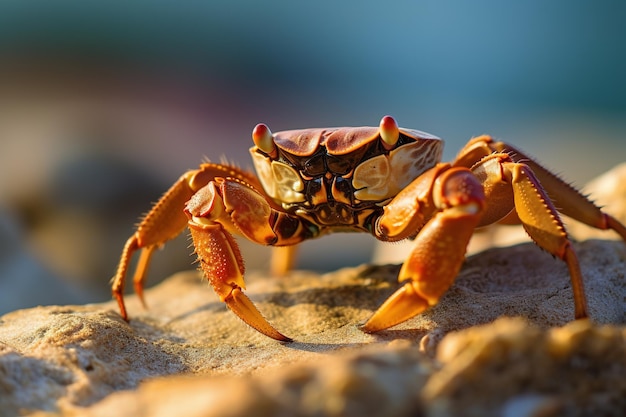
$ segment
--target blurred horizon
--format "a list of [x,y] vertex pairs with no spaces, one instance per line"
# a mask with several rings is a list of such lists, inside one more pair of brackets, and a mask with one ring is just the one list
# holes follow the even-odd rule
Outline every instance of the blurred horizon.
[[[53,299],[42,292],[36,301],[27,298],[27,288],[10,295],[24,273],[38,283],[50,277],[85,291],[87,300],[107,299],[108,284],[124,242],[138,218],[181,173],[198,165],[204,157],[217,161],[224,157],[243,167],[249,167],[250,132],[257,122],[266,122],[273,131],[310,127],[376,125],[384,114],[392,114],[401,126],[426,131],[445,139],[444,160],[450,160],[471,137],[487,133],[519,147],[579,187],[626,159],[626,53],[626,3],[615,0],[591,3],[586,1],[466,2],[458,0],[382,3],[373,1],[296,3],[218,0],[209,2],[171,1],[133,2],[1,2],[0,9],[0,244],[7,251],[0,258],[0,304],[31,305]],[[298,267],[328,270],[369,260],[375,239],[365,236],[332,237],[306,244]],[[158,252],[151,273],[153,283],[177,270],[193,268],[184,236],[173,251]],[[243,250],[250,268],[266,268],[266,250],[255,248]]]

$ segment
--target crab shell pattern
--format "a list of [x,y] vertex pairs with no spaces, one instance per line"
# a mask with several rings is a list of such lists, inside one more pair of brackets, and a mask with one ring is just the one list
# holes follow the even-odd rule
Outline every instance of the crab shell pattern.
[[371,232],[373,224],[383,211],[383,206],[426,170],[434,166],[440,161],[443,148],[443,141],[427,133],[415,130],[399,129],[397,139],[393,142],[382,141],[378,128],[362,127],[358,128],[307,129],[279,132],[273,136],[273,145],[264,150],[255,145],[250,150],[256,171],[267,195],[286,210],[308,220],[318,226]]

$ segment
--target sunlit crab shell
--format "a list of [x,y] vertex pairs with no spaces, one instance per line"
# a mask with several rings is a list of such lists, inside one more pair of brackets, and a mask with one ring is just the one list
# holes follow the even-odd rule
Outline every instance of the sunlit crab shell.
[[[427,169],[435,165],[441,159],[443,141],[437,137],[417,130],[398,128],[394,120],[391,127],[383,125],[388,119],[383,118],[380,128],[370,127],[352,127],[309,129],[284,131],[271,135],[266,126],[262,125],[263,135],[251,150],[255,168],[267,194],[278,202],[290,205],[306,201],[306,181],[311,178],[290,161],[297,159],[304,160],[321,152],[328,158],[342,162],[346,167],[339,173],[326,170],[321,173],[327,176],[338,176],[351,182],[351,193],[356,201],[382,202],[394,196]],[[378,147],[372,146],[367,155],[362,153],[368,146],[378,142],[382,144]]]

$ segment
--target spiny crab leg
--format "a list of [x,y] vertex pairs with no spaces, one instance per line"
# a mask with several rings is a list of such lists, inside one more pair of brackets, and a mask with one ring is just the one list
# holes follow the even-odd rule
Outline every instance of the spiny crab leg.
[[601,230],[613,230],[620,235],[622,239],[626,242],[626,227],[610,215],[605,213],[597,206],[579,191],[566,182],[519,149],[507,143],[495,140],[486,134],[474,138],[460,151],[454,163],[455,166],[465,166],[469,168],[473,166],[484,158],[496,153],[507,154],[513,162],[522,163],[529,167],[551,199],[559,202],[559,211],[564,214],[580,222]]
[[126,277],[132,257],[136,251],[141,250],[141,254],[133,278],[134,288],[144,307],[143,287],[148,268],[152,255],[156,249],[177,236],[184,230],[188,222],[188,218],[183,211],[187,202],[191,199],[195,192],[206,185],[216,177],[234,177],[260,188],[257,178],[246,172],[230,166],[211,163],[201,164],[199,169],[189,171],[182,175],[164,194],[141,221],[136,230],[128,239],[123,249],[115,275],[112,279],[112,295],[117,301],[123,320],[129,320],[124,301],[124,292]]
[[217,223],[212,223],[203,218],[192,217],[189,226],[201,267],[207,278],[222,302],[242,320],[253,328],[267,336],[280,341],[288,342],[292,340],[277,331],[261,314],[252,302],[241,290],[246,288],[243,278],[244,268],[239,250],[234,238]]
[[576,319],[586,318],[588,315],[582,275],[577,257],[555,207],[533,173],[526,164],[509,162],[502,164],[505,176],[511,183],[513,188],[515,208],[524,228],[534,241],[543,249],[566,262],[570,273],[570,278],[574,295],[575,315]]
[[142,252],[133,279],[135,289],[141,301],[145,305],[143,294],[143,285],[151,256],[154,250],[181,233],[187,225],[187,219],[182,210],[185,204],[193,194],[193,189],[189,186],[190,182],[199,171],[190,171],[180,177],[178,181],[169,189],[152,209],[144,218],[133,235],[127,241],[124,247],[116,273],[112,280],[112,295],[117,300],[121,315],[124,320],[128,320],[123,295],[126,277],[131,258],[136,251],[141,248]]
[[[537,245],[554,256],[564,261],[568,267],[574,296],[575,314],[576,319],[584,318],[588,316],[582,273],[576,254],[569,239],[564,225],[560,218],[559,213],[552,202],[549,193],[565,205],[561,211],[584,223],[601,229],[614,228],[619,234],[623,226],[604,213],[592,203],[571,187],[536,163],[528,160],[523,163],[515,161],[514,156],[507,153],[493,153],[484,157],[472,168],[472,172],[481,180],[489,194],[487,198],[488,204],[480,225],[489,224],[494,218],[493,213],[515,209],[515,214],[528,234]],[[498,197],[504,195],[507,188],[513,197],[507,198],[508,204]],[[547,183],[548,191],[543,187]],[[537,177],[541,174],[541,180]]]
[[[226,228],[237,228],[230,216],[233,211],[228,198],[221,194],[230,195],[224,189],[229,189],[233,196],[237,195],[236,204],[240,204],[242,208],[258,206],[253,200],[263,198],[244,184],[230,180],[221,180],[218,182],[211,182],[196,193],[187,205],[185,211],[189,217],[189,227],[201,268],[220,300],[243,321],[264,335],[279,341],[288,342],[293,340],[282,334],[271,325],[262,315],[252,302],[242,291],[245,287],[244,276],[244,263],[237,243]],[[268,240],[275,239],[275,235],[267,223],[265,228],[255,227],[256,239],[264,239],[259,235],[266,235]]]
[[[436,304],[439,297],[450,287],[463,261],[466,247],[475,227],[483,224],[487,224],[514,209],[519,220],[534,242],[543,249],[564,261],[568,267],[573,291],[575,319],[588,317],[582,274],[577,257],[557,211],[530,166],[513,160],[511,155],[504,153],[493,153],[484,157],[470,169],[458,165],[448,170],[445,164],[441,164],[425,173],[395,197],[385,209],[384,215],[379,220],[377,232],[381,239],[394,240],[408,237],[409,231],[417,227],[430,209],[436,212],[422,228],[415,239],[415,248],[404,264],[399,274],[399,281],[408,281],[387,300],[361,328],[367,332],[373,332],[385,329],[408,319]],[[611,228],[622,234],[623,225],[598,210],[596,215],[593,203],[587,202],[587,206],[575,212],[579,220],[602,228]],[[572,194],[569,189],[550,183],[556,195],[570,196],[569,201],[578,200],[577,194]],[[428,189],[429,180],[434,185]],[[432,194],[432,202],[427,199]]]
[[380,235],[387,240],[393,240],[404,237],[404,233],[409,231],[416,216],[420,217],[419,204],[416,198],[421,190],[429,188],[427,182],[439,175],[431,186],[436,197],[434,202],[430,202],[441,210],[423,227],[415,240],[414,249],[403,265],[397,280],[406,283],[390,297],[383,304],[360,329],[366,332],[377,332],[405,321],[435,305],[453,282],[463,262],[467,245],[480,218],[484,202],[483,188],[476,178],[465,168],[455,168],[445,171],[445,164],[441,164],[416,180],[400,193],[385,209],[385,213],[381,218],[378,225]]

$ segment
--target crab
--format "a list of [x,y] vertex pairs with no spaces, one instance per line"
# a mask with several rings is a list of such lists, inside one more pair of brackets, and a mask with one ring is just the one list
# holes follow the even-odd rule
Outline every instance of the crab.
[[128,321],[123,295],[126,274],[133,254],[141,250],[133,280],[135,291],[144,305],[143,286],[153,251],[189,228],[201,269],[221,301],[247,324],[268,337],[285,342],[292,340],[273,327],[244,293],[244,261],[233,235],[239,235],[259,244],[279,247],[279,262],[271,264],[274,274],[284,274],[291,268],[297,243],[333,232],[367,232],[382,241],[414,240],[414,248],[400,269],[398,280],[401,285],[360,328],[367,333],[376,332],[406,321],[435,305],[452,284],[464,261],[467,245],[475,229],[494,223],[521,223],[530,237],[538,246],[565,262],[570,274],[576,319],[588,317],[583,279],[577,256],[558,212],[598,229],[612,229],[626,241],[626,227],[603,211],[570,185],[516,148],[486,135],[472,138],[451,163],[440,162],[444,142],[437,137],[417,130],[400,128],[392,116],[383,116],[378,127],[319,128],[285,131],[273,134],[264,123],[253,128],[250,152],[258,176],[229,164],[205,163],[183,174],[152,208],[125,244],[112,285],[112,292],[123,318]]

